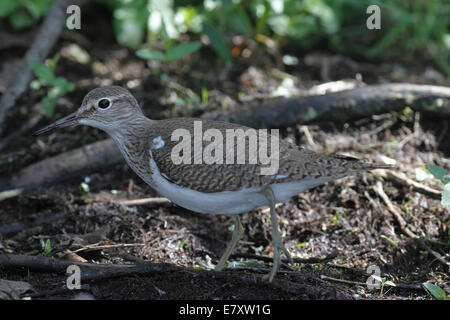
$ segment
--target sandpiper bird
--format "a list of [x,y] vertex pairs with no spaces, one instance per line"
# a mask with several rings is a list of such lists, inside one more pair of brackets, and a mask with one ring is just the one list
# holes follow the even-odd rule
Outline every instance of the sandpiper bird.
[[[100,129],[108,133],[116,143],[125,159],[134,172],[155,190],[176,204],[192,211],[202,213],[232,215],[235,225],[230,243],[216,266],[216,270],[221,271],[244,231],[238,214],[246,212],[262,206],[269,206],[272,224],[273,264],[271,272],[265,276],[266,280],[272,281],[280,265],[280,255],[282,251],[292,262],[289,252],[282,243],[274,204],[287,201],[290,197],[323,183],[357,173],[388,166],[368,163],[349,157],[319,154],[281,140],[278,141],[278,170],[271,174],[261,174],[264,165],[260,163],[237,163],[223,159],[236,145],[237,139],[222,145],[226,148],[225,152],[214,154],[224,160],[208,164],[200,162],[198,153],[182,154],[188,161],[177,163],[173,159],[173,151],[180,139],[172,134],[178,129],[178,133],[194,134],[196,124],[201,124],[203,131],[210,129],[216,134],[226,135],[229,130],[255,130],[241,125],[224,122],[191,118],[175,118],[163,120],[153,120],[146,117],[131,93],[122,87],[110,86],[93,89],[86,95],[80,108],[75,112],[35,132],[35,136],[56,128],[82,124]],[[249,144],[245,145],[244,153],[249,156],[254,147]],[[199,147],[195,140],[188,143],[194,152]],[[206,147],[213,142],[205,140],[200,141],[200,147]],[[270,145],[268,149],[276,149]],[[236,159],[237,153],[231,160]]]

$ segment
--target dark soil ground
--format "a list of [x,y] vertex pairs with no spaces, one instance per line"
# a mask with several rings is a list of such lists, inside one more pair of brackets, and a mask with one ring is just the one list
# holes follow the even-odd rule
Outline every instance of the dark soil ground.
[[[70,249],[89,262],[108,264],[130,263],[130,255],[146,261],[176,265],[180,269],[90,281],[85,291],[99,299],[432,299],[420,284],[429,280],[450,293],[449,268],[436,256],[448,257],[450,211],[437,200],[369,173],[334,181],[306,192],[277,207],[282,235],[292,257],[322,259],[331,255],[335,257],[320,263],[304,263],[282,267],[273,284],[264,283],[260,277],[271,269],[270,263],[235,257],[226,270],[220,273],[209,270],[221,255],[231,235],[231,219],[223,216],[197,214],[173,205],[121,205],[116,201],[159,196],[123,163],[58,185],[28,191],[0,203],[0,226],[63,214],[62,218],[0,238],[0,253],[43,255],[46,240],[50,240],[51,250],[46,256],[63,257]],[[63,53],[55,73],[75,83],[76,89],[58,102],[54,116],[40,121],[34,130],[77,109],[86,91],[99,85],[116,84],[128,87],[143,104],[144,111],[150,118],[159,119],[172,116],[195,115],[219,108],[232,108],[242,101],[256,101],[271,94],[287,76],[282,71],[295,76],[298,93],[322,82],[353,78],[358,72],[366,83],[403,82],[450,85],[450,81],[438,73],[431,65],[394,61],[368,62],[316,52],[300,56],[300,64],[280,70],[277,57],[258,44],[242,39],[235,39],[237,48],[251,50],[251,57],[238,56],[232,69],[227,69],[204,47],[201,55],[210,59],[195,60],[195,56],[166,65],[149,64],[135,57],[132,51],[117,46],[109,31],[109,24],[97,16],[95,27],[88,25],[78,34],[64,34],[53,51]],[[385,156],[394,159],[399,169],[413,180],[427,163],[450,168],[449,119],[438,119],[411,112],[378,115],[351,123],[324,123],[282,129],[283,138],[319,152],[335,152],[380,162]],[[104,138],[105,134],[92,128],[79,127],[63,130],[38,138],[32,137],[30,132],[18,138],[0,153],[0,177],[6,177],[37,161]],[[0,267],[0,279],[27,281],[35,288],[35,299],[74,298],[75,292],[60,290],[67,279],[63,274]],[[244,235],[236,252],[268,256],[272,254],[269,211],[260,209],[243,215]],[[30,90],[21,99],[9,117],[6,134],[11,133],[30,115],[32,108],[44,95],[46,89]],[[408,237],[375,189],[377,181],[381,181],[384,191],[405,220],[407,226],[420,240]],[[27,48],[15,45],[0,50],[0,73],[14,74],[8,70]],[[370,266],[380,268],[380,276],[398,285],[369,290],[365,284]],[[91,59],[87,65],[74,61],[67,49],[74,42],[88,51]],[[427,176],[423,184],[442,190],[439,180]],[[201,94],[203,88],[208,89],[208,102]],[[82,182],[88,183],[89,193],[79,186]]]

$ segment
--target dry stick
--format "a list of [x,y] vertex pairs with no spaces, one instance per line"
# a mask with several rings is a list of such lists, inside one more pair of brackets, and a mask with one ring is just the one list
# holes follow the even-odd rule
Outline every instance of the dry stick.
[[71,252],[76,253],[86,251],[86,252],[100,250],[110,249],[117,248],[121,248],[145,246],[145,244],[141,243],[132,243],[130,244],[124,244],[104,245],[88,245],[84,247],[74,250]]
[[[307,258],[309,259],[294,258],[291,260],[295,263],[305,263],[309,264],[320,263],[328,261],[328,260],[336,258],[338,256],[338,252],[336,251],[330,254],[324,258],[320,259],[321,258]],[[266,262],[273,262],[273,258],[264,256],[256,255],[258,254],[242,253],[236,253],[231,255],[232,258],[243,258],[260,260]],[[283,264],[284,263],[288,263],[291,261],[287,259],[282,259]]]
[[135,205],[153,204],[157,204],[158,205],[170,203],[169,199],[162,197],[154,197],[150,198],[146,198],[130,200],[122,200],[117,202],[117,203],[128,206]]
[[417,237],[407,226],[406,222],[398,211],[394,206],[387,195],[386,194],[383,189],[382,182],[378,180],[375,185],[374,189],[382,199],[388,208],[388,209],[394,216],[399,224],[401,229],[404,233],[410,237],[414,238],[418,238]]
[[111,139],[107,139],[81,147],[35,163],[29,166],[12,176],[12,178],[2,187],[6,189],[11,187],[16,188],[30,188],[57,183],[80,175],[89,172],[97,171],[113,164],[120,163],[123,159],[115,143]]
[[[70,289],[65,286],[60,288],[47,290],[40,292],[33,293],[27,294],[26,293],[21,295],[22,298],[26,297],[35,298],[42,297],[46,297],[63,294],[69,294],[67,293],[73,294],[77,292],[78,291],[74,291],[74,289]],[[90,285],[86,284],[81,284],[81,288],[75,290],[84,291],[89,291],[90,289]]]
[[366,283],[354,281],[347,280],[334,278],[328,276],[322,275],[321,274],[320,279],[325,280],[327,280],[341,283],[354,285],[365,286],[366,286]]
[[383,113],[402,110],[407,106],[418,112],[429,112],[445,117],[450,115],[450,88],[441,86],[419,85],[404,83],[389,83],[391,84],[374,85],[321,95],[304,96],[285,99],[276,99],[262,104],[246,106],[240,106],[233,111],[225,112],[220,110],[203,114],[201,118],[232,122],[256,128],[278,128],[301,124],[325,121],[336,121],[345,122]]
[[57,213],[53,215],[40,218],[33,221],[27,222],[20,222],[2,226],[0,226],[0,234],[4,237],[8,237],[26,229],[32,228],[47,223],[51,223],[60,220],[64,219],[68,216],[67,215],[66,213]]
[[[325,275],[321,275],[319,279],[326,280],[341,283],[355,285],[364,286],[368,285],[366,283],[341,279],[339,279],[331,277]],[[399,283],[395,283],[395,287],[404,289],[423,290],[423,288],[421,284],[413,284]]]
[[75,265],[79,266],[81,269],[81,280],[93,280],[137,274],[142,274],[159,272],[160,273],[178,271],[182,270],[182,268],[168,264],[158,263],[151,263],[143,265],[129,265],[125,264],[121,265],[113,264],[102,264],[88,263],[69,261],[64,261],[48,257],[4,254],[0,254],[0,267],[7,268],[24,268],[32,270],[48,272],[65,272],[68,266]]
[[0,100],[0,136],[3,132],[4,124],[6,116],[8,110],[14,106],[16,101],[27,89],[33,75],[32,70],[29,65],[29,62],[43,62],[56,42],[64,26],[66,15],[66,10],[69,5],[73,4],[80,5],[87,1],[85,0],[56,0],[53,4],[42,25],[37,33],[31,46],[24,57],[20,70],[9,85],[7,90],[2,96]]
[[[126,206],[150,205],[155,206],[165,205],[171,203],[170,200],[164,197],[151,197],[149,198],[135,199],[127,200],[123,200],[101,199],[97,199],[89,200],[88,203],[109,203],[118,204]],[[1,198],[1,194],[0,192],[0,196]]]
[[8,254],[0,254],[0,267],[11,268],[26,268],[32,270],[49,271],[56,272],[65,271],[68,266],[73,265],[77,265],[81,267],[92,268],[129,268],[134,266],[132,265],[120,265],[112,264],[108,265],[91,263],[84,263],[69,261],[64,261],[49,257],[37,256],[18,255]]
[[373,171],[375,174],[393,182],[409,188],[415,191],[423,194],[435,199],[441,199],[442,192],[433,188],[413,180],[409,178],[402,173],[391,171],[382,170]]
[[21,194],[23,190],[24,189],[18,188],[16,189],[10,189],[6,191],[0,192],[0,202],[7,199],[15,197]]

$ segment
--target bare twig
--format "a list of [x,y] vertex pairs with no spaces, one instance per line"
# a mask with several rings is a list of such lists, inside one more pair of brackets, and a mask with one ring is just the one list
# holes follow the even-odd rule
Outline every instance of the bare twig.
[[147,198],[136,199],[126,200],[104,199],[95,199],[87,201],[89,203],[111,203],[123,205],[127,206],[150,205],[155,205],[153,206],[161,205],[165,205],[171,203],[169,202],[171,201],[164,197],[151,197]]
[[117,201],[117,203],[128,206],[137,205],[153,204],[160,205],[170,203],[170,202],[167,198],[161,197],[154,197],[150,198],[146,198],[130,200],[125,200]]
[[21,194],[23,190],[20,188],[16,189],[13,189],[1,192],[0,193],[0,202],[7,199],[15,197]]
[[[361,282],[353,281],[341,279],[339,279],[323,275],[321,275],[319,279],[342,283],[354,285],[365,286],[368,284]],[[421,284],[415,284],[399,283],[395,283],[395,287],[404,289],[415,290],[423,290],[423,288]]]
[[4,236],[5,237],[10,236],[21,231],[26,229],[31,228],[42,225],[42,224],[54,222],[60,220],[65,219],[67,215],[66,213],[58,213],[53,215],[37,219],[33,221],[27,222],[20,222],[7,225],[0,226],[0,234]]
[[108,249],[119,248],[134,247],[145,246],[145,244],[141,243],[133,243],[131,244],[124,244],[104,245],[91,245],[85,246],[79,249],[72,251],[75,253],[86,251],[86,252],[100,250]]
[[321,274],[320,279],[325,280],[341,283],[354,285],[365,286],[366,286],[366,283],[362,282],[352,281],[348,280],[340,279],[335,278],[323,275],[322,276]]
[[383,189],[382,182],[378,180],[374,188],[374,189],[385,203],[388,209],[393,215],[396,219],[400,226],[400,228],[404,233],[410,237],[414,238],[418,237],[408,228],[406,223],[401,214],[394,206],[387,195],[386,194]]
[[[309,259],[294,258],[291,260],[295,263],[304,263],[309,264],[322,263],[335,258],[338,256],[338,253],[339,252],[335,251],[330,254],[324,258],[307,258]],[[256,254],[244,253],[236,253],[231,255],[232,258],[243,258],[260,260],[266,262],[272,262],[274,258],[263,256],[261,256]],[[288,259],[282,259],[283,264],[284,263],[288,263],[291,261]]]
[[414,180],[409,178],[401,172],[387,171],[383,170],[386,175],[384,176],[389,180],[396,183],[400,184],[413,190],[428,196],[434,199],[441,199],[442,192],[438,190],[432,188]]

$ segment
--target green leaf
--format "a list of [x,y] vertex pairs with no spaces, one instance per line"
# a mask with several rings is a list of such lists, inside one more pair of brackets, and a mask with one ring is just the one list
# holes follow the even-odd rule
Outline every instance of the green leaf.
[[53,58],[48,60],[48,68],[52,71],[50,72],[54,73],[56,66],[60,58],[60,53],[57,53]]
[[447,170],[439,166],[435,165],[426,165],[426,167],[435,177],[439,179],[445,184],[449,183],[450,182],[450,178],[447,178],[443,177],[447,174]]
[[450,205],[450,183],[446,183],[444,187],[441,200],[441,204],[445,206],[446,205]]
[[49,10],[51,5],[53,1],[51,0],[40,0],[38,1],[17,1],[22,3],[23,5],[28,11],[32,16],[35,19],[37,19],[44,15]]
[[48,255],[51,251],[51,244],[50,239],[47,239],[45,244],[44,251],[44,255]]
[[396,247],[398,247],[398,243],[394,240],[390,238],[385,235],[381,235],[380,237],[388,241]]
[[139,46],[142,42],[145,36],[146,24],[148,16],[148,11],[146,8],[146,4],[142,1],[128,1],[125,5],[125,3],[120,4],[114,11],[113,16],[114,33],[119,44],[132,48]]
[[12,13],[10,17],[9,18],[11,25],[16,29],[22,29],[31,26],[34,22],[34,20],[30,15],[25,12],[21,11],[17,11],[17,12]]
[[43,98],[41,102],[42,104],[43,111],[45,116],[48,118],[52,117],[53,113],[54,113],[54,109],[56,101],[54,98],[47,96]]
[[433,284],[429,282],[424,282],[423,285],[436,299],[441,300],[449,300],[450,297],[446,296],[446,295],[443,289],[440,288],[440,287]]
[[0,19],[9,15],[20,6],[20,2],[16,0],[3,0],[1,1],[0,2]]
[[148,49],[141,49],[137,51],[136,50],[136,55],[141,58],[144,59],[150,60],[167,61],[167,57],[165,53],[160,51]]
[[224,61],[228,63],[232,60],[231,50],[228,44],[228,40],[225,36],[210,25],[204,22],[203,27],[203,33],[209,38],[211,45],[214,50],[220,57]]
[[385,285],[392,286],[392,287],[396,287],[396,284],[393,282],[389,280],[388,279],[385,283]]
[[53,88],[58,90],[53,93],[53,96],[58,97],[59,97],[70,91],[74,90],[75,86],[72,82],[70,82],[64,78],[62,77],[57,77],[52,80],[50,84],[55,87]]
[[242,6],[238,6],[232,11],[227,15],[227,25],[230,30],[237,32],[237,33],[246,35],[251,33],[253,29],[252,26],[251,22],[246,12]]
[[177,60],[196,51],[200,49],[201,45],[202,44],[198,41],[193,41],[195,42],[190,42],[181,44],[172,48],[166,53],[167,59],[167,61],[172,61]]
[[49,84],[50,83],[54,80],[54,76],[52,72],[48,67],[43,64],[37,62],[31,61],[30,60],[29,65],[33,70],[36,76],[37,76],[41,83],[45,84]]
[[324,29],[326,33],[330,34],[339,31],[339,21],[337,16],[337,12],[333,10],[334,9],[324,2],[320,1],[309,1],[307,5],[307,11],[318,17],[320,19],[322,28]]

